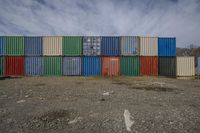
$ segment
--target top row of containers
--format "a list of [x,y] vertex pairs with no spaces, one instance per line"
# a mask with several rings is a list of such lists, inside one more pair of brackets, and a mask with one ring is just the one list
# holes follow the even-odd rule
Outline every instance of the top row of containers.
[[74,36],[64,36],[66,37],[58,36],[32,37],[14,37],[7,36],[5,37],[0,37],[0,56],[4,55],[19,56],[17,55],[36,56],[44,55],[47,56],[57,56],[61,55],[68,56],[82,56],[80,55],[89,56],[120,56],[118,55],[127,56],[138,56],[136,55],[145,56],[176,56],[176,38],[169,38],[147,37],[128,36],[116,37],[100,37],[90,36],[86,37]]

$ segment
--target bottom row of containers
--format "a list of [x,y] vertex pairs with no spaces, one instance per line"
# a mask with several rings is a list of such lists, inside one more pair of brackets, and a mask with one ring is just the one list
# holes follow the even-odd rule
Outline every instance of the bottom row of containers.
[[122,75],[127,76],[137,76],[141,75],[152,76],[195,76],[195,70],[194,57],[167,57],[147,56],[149,57],[144,56],[140,57],[136,56],[120,57],[65,57],[23,57],[16,57],[8,56],[6,57],[0,57],[0,76],[31,76],[42,75],[49,76],[72,75],[95,76],[101,75],[106,76],[118,76]]

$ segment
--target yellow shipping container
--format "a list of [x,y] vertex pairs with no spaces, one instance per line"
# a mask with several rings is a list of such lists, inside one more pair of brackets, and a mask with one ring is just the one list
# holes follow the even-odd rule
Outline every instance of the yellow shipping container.
[[62,55],[62,37],[60,36],[45,36],[47,37],[43,37],[43,55],[49,56]]
[[184,76],[182,77],[186,76],[184,77],[191,76],[195,76],[195,58],[193,57],[177,57],[176,61],[177,63],[177,76]]

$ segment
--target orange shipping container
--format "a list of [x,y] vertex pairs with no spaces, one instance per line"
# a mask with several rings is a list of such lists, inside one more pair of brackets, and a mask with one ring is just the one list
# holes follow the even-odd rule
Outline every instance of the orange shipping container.
[[158,74],[158,57],[156,56],[141,56],[140,59],[140,75],[151,76],[157,76]]
[[102,60],[102,72],[103,76],[119,76],[120,74],[120,58],[118,57],[103,57]]

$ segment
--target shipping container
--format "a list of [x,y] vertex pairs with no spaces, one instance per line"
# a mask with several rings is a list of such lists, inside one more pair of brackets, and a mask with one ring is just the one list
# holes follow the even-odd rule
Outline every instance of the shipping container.
[[43,75],[43,57],[25,57],[25,75],[28,76],[38,76]]
[[198,57],[198,75],[200,75],[200,57]]
[[158,56],[176,56],[176,38],[158,38]]
[[25,52],[25,56],[41,56],[42,54],[42,45],[43,47],[42,42],[42,37],[26,37],[24,38]]
[[140,55],[143,56],[158,56],[158,38],[156,37],[140,37]]
[[139,55],[139,37],[133,36],[122,36],[120,40],[121,42],[121,55],[128,56],[132,56]]
[[0,56],[3,56],[5,53],[5,48],[4,50],[5,46],[5,37],[0,37]]
[[127,56],[125,57],[126,56],[120,58],[120,75],[125,76],[136,76],[140,75],[140,68],[139,57],[137,56]]
[[83,55],[86,56],[96,56],[100,55],[101,51],[101,37],[95,36],[86,36],[84,37],[83,38]]
[[43,55],[48,56],[57,56],[62,55],[62,37],[60,36],[47,36],[43,37]]
[[103,76],[120,76],[120,58],[118,57],[103,57],[102,60],[102,72]]
[[82,73],[83,71],[83,76],[100,76],[101,74],[101,58],[99,57],[83,57],[83,69]]
[[143,76],[157,76],[158,74],[158,57],[156,56],[141,56],[140,59],[140,75]]
[[106,56],[116,56],[120,55],[120,38],[118,37],[102,37],[101,48],[101,55]]
[[195,76],[195,58],[193,57],[177,57],[176,59],[177,63],[176,61],[177,65],[177,76],[184,76],[182,77],[186,76],[184,77],[191,76]]
[[4,57],[0,57],[0,76],[1,78],[4,74]]
[[8,56],[23,56],[24,54],[24,37],[18,36],[8,36],[4,38],[6,39],[5,42],[5,52],[7,53],[4,53]]
[[82,37],[78,36],[67,36],[63,37],[63,55],[66,56],[78,56],[82,55]]
[[6,56],[5,59],[5,75],[8,76],[24,76],[24,57],[22,56]]
[[45,76],[61,76],[62,74],[62,57],[52,56],[45,56],[44,58],[43,56],[44,64],[44,72],[43,72]]
[[159,57],[158,60],[159,58],[158,62],[158,66],[159,72],[158,71],[159,76],[172,76],[172,77],[176,76],[176,57],[172,57],[166,56],[168,57]]
[[81,62],[81,57],[64,57],[63,60],[63,75],[70,76],[81,75],[81,66],[82,60]]

